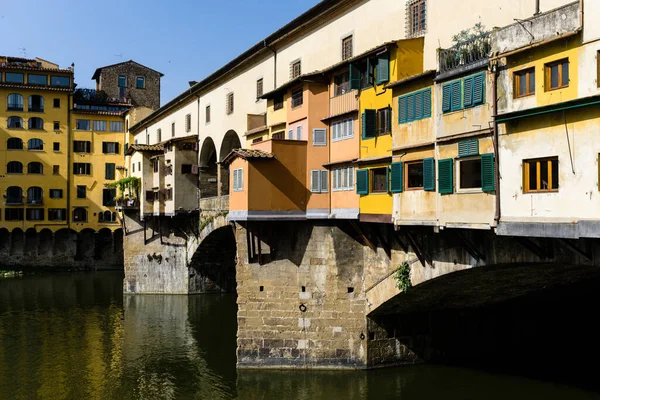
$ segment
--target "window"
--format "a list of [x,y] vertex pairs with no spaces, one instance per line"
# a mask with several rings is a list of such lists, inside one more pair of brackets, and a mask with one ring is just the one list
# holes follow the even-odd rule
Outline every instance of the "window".
[[28,110],[32,112],[43,112],[44,110],[44,99],[42,96],[38,95],[32,95],[30,96],[29,97]]
[[19,129],[23,128],[23,119],[20,117],[14,116],[12,116],[8,118],[8,122],[7,127],[13,129]]
[[164,199],[164,200],[168,201],[172,201],[173,199],[173,192],[172,188],[168,188],[163,191]]
[[324,170],[311,170],[311,193],[328,193],[328,171]]
[[161,129],[157,129],[157,141],[159,144],[162,140],[162,131]]
[[407,2],[406,19],[406,32],[408,38],[419,36],[424,34],[426,29],[426,0],[411,0]]
[[569,62],[567,58],[551,63],[545,64],[545,91],[553,90],[563,88],[569,86]]
[[119,152],[120,146],[118,142],[103,142],[102,144],[102,148],[103,154],[119,154]]
[[423,173],[424,173],[422,160],[417,162],[412,162],[406,163],[406,188],[409,189],[416,189],[423,188]]
[[89,163],[74,163],[73,166],[73,174],[76,175],[90,175],[91,173],[91,164]]
[[175,127],[175,123],[173,123],[175,122],[171,123],[171,137],[175,137],[176,131]]
[[107,125],[106,121],[96,120],[94,120],[93,123],[93,130],[96,131],[103,132],[107,130]]
[[136,82],[135,87],[138,89],[145,89],[145,78],[142,76],[137,76],[136,78]]
[[53,98],[53,108],[60,108],[60,105],[61,103],[59,98],[55,98],[54,100]]
[[66,76],[56,76],[52,75],[51,78],[51,84],[52,86],[63,87],[69,87],[70,85],[70,78]]
[[31,221],[40,221],[44,220],[44,209],[42,208],[30,208],[26,209],[26,220]]
[[28,204],[41,204],[43,200],[43,192],[42,188],[33,186],[34,187],[30,187],[27,191],[27,200]]
[[60,122],[58,121],[54,121],[53,124],[53,130],[56,131],[60,131]]
[[399,111],[398,110],[399,118],[399,123],[406,123],[431,117],[431,109],[432,105],[431,100],[431,89],[428,88],[423,90],[402,96],[398,99]]
[[19,94],[15,93],[13,93],[8,95],[7,106],[7,110],[10,111],[23,111],[24,106],[23,103],[23,96]]
[[552,157],[550,158],[545,158],[526,160],[523,161],[524,173],[524,192],[526,193],[558,191],[559,185],[559,176],[558,157]]
[[319,128],[315,128],[314,130],[313,128],[313,145],[318,146],[323,146],[327,145],[326,130],[326,129]]
[[22,174],[23,172],[23,165],[21,162],[15,161],[11,161],[7,163],[7,173],[10,174]]
[[534,67],[515,72],[514,73],[514,97],[517,98],[532,95],[535,93],[535,69]]
[[5,75],[5,82],[10,83],[16,83],[23,84],[24,82],[24,74],[22,73],[8,72]]
[[9,204],[22,204],[23,202],[23,192],[21,188],[17,186],[11,186],[7,188],[6,193],[6,203]]
[[23,148],[23,141],[19,138],[9,138],[7,141],[7,149],[10,150],[22,150]]
[[205,109],[205,122],[208,123],[210,122],[211,118],[211,109],[210,105],[207,105]]
[[98,215],[98,222],[101,223],[111,223],[116,222],[116,212],[106,211],[104,212],[100,212]]
[[91,142],[89,141],[79,141],[75,140],[74,142],[73,140],[73,152],[78,153],[90,153],[91,151]]
[[52,168],[52,174],[55,175],[59,175],[60,171],[60,166],[58,165],[53,165]]
[[331,124],[331,137],[333,141],[341,140],[353,137],[353,122],[354,122],[353,118],[350,118],[338,121]]
[[296,129],[296,140],[302,140],[302,133],[303,127],[301,126],[297,126]]
[[42,119],[40,118],[35,117],[31,117],[28,121],[28,129],[40,130],[44,129],[44,123]]
[[24,209],[22,208],[9,208],[5,209],[5,220],[8,221],[20,221],[24,219]]
[[283,94],[278,94],[280,95],[275,95],[273,98],[273,108],[275,111],[283,108],[283,104],[284,102],[283,98]]
[[87,210],[82,207],[78,207],[73,210],[73,222],[86,222],[87,220]]
[[301,74],[301,62],[300,60],[296,60],[290,64],[290,79],[298,78]]
[[352,57],[353,55],[353,37],[354,36],[350,35],[342,39],[342,59],[343,61],[348,59]]
[[233,190],[236,191],[242,191],[244,186],[243,183],[243,169],[235,169],[233,172]]
[[233,113],[234,109],[234,93],[228,93],[227,98],[227,106],[226,111],[228,115]]
[[47,86],[47,75],[35,74],[28,74],[28,84],[39,85]]
[[53,151],[56,152],[60,152],[60,142],[53,142]]
[[104,188],[103,191],[103,206],[115,206],[116,189],[117,188]]
[[338,96],[346,93],[351,90],[351,84],[350,73],[346,72],[335,76],[334,81],[334,96]]
[[145,200],[148,202],[153,202],[155,198],[155,193],[151,190],[147,190],[145,193]]
[[50,198],[53,199],[62,199],[63,197],[63,189],[50,189],[49,192]]
[[284,131],[280,131],[272,134],[272,139],[284,140],[285,138],[285,133]]
[[127,86],[126,77],[125,75],[119,75],[118,78],[118,87],[123,88],[124,88]]
[[371,169],[372,187],[371,193],[388,193],[388,168],[383,167],[381,168],[375,168]]
[[51,221],[65,221],[66,217],[66,209],[61,209],[52,208],[48,209],[48,220]]
[[27,173],[30,174],[43,174],[43,164],[40,162],[30,162],[27,167]]
[[479,157],[458,160],[458,189],[476,189],[482,187],[482,176],[481,161]]
[[[186,132],[191,132],[191,114],[187,114],[185,118],[185,128]],[[148,142],[147,143],[148,145]]]
[[288,140],[292,140],[294,139],[293,135],[293,131],[294,130],[290,129],[288,131]]
[[263,94],[263,79],[261,78],[262,79],[258,79],[256,83],[256,97],[258,101]]
[[259,138],[256,138],[252,140],[252,144],[258,143],[263,141],[263,138],[261,137],[257,137]]
[[389,107],[378,110],[376,114],[376,132],[379,136],[391,132],[391,109],[392,108]]
[[110,132],[122,132],[123,130],[123,122],[119,121],[110,121]]
[[484,104],[485,96],[485,73],[481,72],[473,75],[445,83],[442,88],[442,110],[444,113],[451,112]]
[[181,167],[181,173],[184,174],[191,174],[192,172],[192,164],[182,164]]
[[28,150],[42,150],[44,149],[43,142],[41,139],[35,138],[30,138],[28,142]]
[[105,163],[105,179],[108,180],[114,180],[115,178],[115,171],[116,165],[113,163]]
[[85,199],[86,197],[86,186],[84,185],[77,185],[76,188],[76,197],[79,199]]
[[78,120],[80,119],[76,120],[76,129],[79,130],[90,130],[90,120]]
[[300,88],[293,90],[291,96],[291,104],[292,108],[295,108],[302,105],[303,103],[303,89],[301,86]]
[[352,165],[347,167],[335,168],[332,173],[332,185],[333,191],[353,190],[354,186],[354,169]]

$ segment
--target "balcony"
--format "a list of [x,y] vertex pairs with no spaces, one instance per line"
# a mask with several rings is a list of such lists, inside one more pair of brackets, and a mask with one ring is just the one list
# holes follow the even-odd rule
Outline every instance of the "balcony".
[[490,32],[482,32],[477,25],[473,34],[469,31],[465,31],[455,37],[456,44],[450,48],[439,50],[440,69],[438,79],[445,78],[473,70],[480,69],[488,64],[488,60],[491,49],[491,41]]
[[328,118],[330,118],[348,113],[349,112],[356,111],[359,109],[359,105],[358,90],[350,90],[343,94],[330,98],[329,110],[329,114]]
[[22,205],[23,203],[23,198],[21,197],[7,197],[6,200],[5,204],[9,206],[14,205]]

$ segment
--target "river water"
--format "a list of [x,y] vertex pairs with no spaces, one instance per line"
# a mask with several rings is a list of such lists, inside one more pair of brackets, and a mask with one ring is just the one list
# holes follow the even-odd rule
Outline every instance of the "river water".
[[0,399],[311,399],[598,399],[598,394],[567,386],[517,377],[443,366],[425,365],[367,371],[279,371],[235,370],[235,304],[232,296],[220,295],[185,296],[122,295],[122,274],[113,272],[35,275],[0,279]]

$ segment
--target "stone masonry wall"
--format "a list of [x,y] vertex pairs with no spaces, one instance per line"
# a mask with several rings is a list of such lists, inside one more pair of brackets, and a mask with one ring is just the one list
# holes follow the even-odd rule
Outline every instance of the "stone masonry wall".
[[[132,62],[127,62],[107,67],[102,69],[99,78],[100,82],[99,89],[105,91],[107,95],[113,98],[119,98],[118,75],[126,75],[126,98],[131,98],[134,106],[142,106],[157,110],[160,106],[160,75],[154,71]],[[145,79],[145,89],[136,89],[136,77],[143,76]]]

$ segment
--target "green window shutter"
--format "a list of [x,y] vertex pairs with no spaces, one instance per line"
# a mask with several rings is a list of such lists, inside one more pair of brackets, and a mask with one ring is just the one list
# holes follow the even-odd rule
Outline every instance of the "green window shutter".
[[361,169],[357,170],[357,183],[356,181],[357,194],[362,195],[367,195],[368,193],[368,170],[366,169]]
[[462,85],[460,80],[451,84],[451,111],[454,111],[462,109],[462,92],[461,87]]
[[487,154],[482,154],[481,158],[482,190],[485,192],[495,192],[495,174],[494,167],[495,169],[494,155],[492,152]]
[[443,159],[438,161],[438,172],[439,194],[454,194],[453,175],[453,159]]
[[352,63],[350,64],[349,65],[349,76],[350,84],[352,89],[360,89],[361,87],[361,75],[360,71],[357,66]]
[[476,138],[468,138],[470,139],[465,139],[458,142],[458,156],[461,157],[471,156],[479,154],[479,140]]
[[363,133],[362,135],[363,139],[371,138],[375,136],[376,132],[376,110],[366,109],[363,114],[362,125],[362,129]]
[[387,53],[380,55],[377,60],[377,71],[376,84],[381,84],[389,81],[389,53]]
[[418,92],[413,94],[413,100],[415,105],[414,114],[414,120],[418,120],[423,118],[424,113],[423,108],[423,92]]
[[398,115],[398,122],[399,124],[406,123],[408,119],[407,110],[408,112],[407,101],[407,97],[400,97],[398,101],[398,106],[399,110]]
[[391,164],[391,193],[401,193],[403,188],[403,168],[401,162],[396,162]]
[[473,100],[473,77],[468,77],[464,79],[463,80],[463,106],[464,108],[472,106]]
[[435,179],[434,162],[434,158],[427,158],[423,160],[423,185],[424,191],[435,191]]
[[450,111],[451,109],[451,101],[450,97],[451,91],[451,84],[444,84],[442,87],[442,111],[445,113]]
[[388,111],[385,115],[385,119],[386,127],[388,127],[388,130],[391,131],[392,129],[392,108],[389,107]]
[[486,81],[484,72],[478,74],[473,77],[473,88],[472,101],[473,105],[477,105],[485,103],[484,102],[485,86]]
[[407,122],[411,122],[415,120],[416,119],[416,115],[415,110],[416,112],[415,103],[415,96],[416,95],[412,94],[407,96],[407,104],[408,108],[407,115]]
[[423,118],[430,118],[432,114],[432,92],[430,88],[423,92],[423,99],[422,97],[423,105]]

